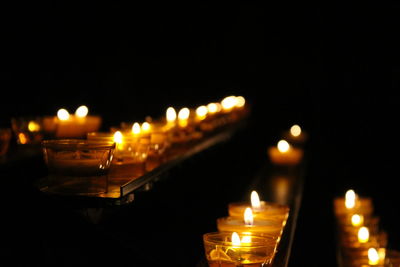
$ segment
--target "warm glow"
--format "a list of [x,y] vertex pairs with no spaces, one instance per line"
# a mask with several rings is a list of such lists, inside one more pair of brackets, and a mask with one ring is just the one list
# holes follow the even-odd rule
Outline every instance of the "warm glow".
[[227,110],[229,110],[236,106],[237,102],[237,100],[235,96],[230,96],[226,97],[221,101],[222,109]]
[[358,232],[358,240],[360,243],[364,243],[368,242],[369,238],[369,231],[367,227],[361,227]]
[[240,242],[250,244],[251,242],[251,236],[247,235],[246,235],[242,237],[242,241]]
[[20,144],[24,144],[28,143],[28,140],[25,134],[23,133],[19,133],[18,135],[18,139]]
[[57,115],[58,119],[64,121],[64,120],[68,120],[70,116],[68,111],[65,109],[59,109],[57,113]]
[[280,152],[283,153],[287,152],[290,148],[290,147],[289,143],[285,140],[281,140],[277,143],[277,147]]
[[166,118],[168,122],[174,122],[176,119],[177,115],[175,109],[173,107],[169,107],[166,112]]
[[368,255],[369,265],[378,265],[379,261],[379,255],[376,249],[374,248],[369,248],[368,251]]
[[40,130],[40,126],[37,122],[33,121],[29,121],[28,126],[28,130],[31,132],[38,132]]
[[206,106],[202,105],[203,106],[199,106],[196,110],[196,114],[198,118],[202,120],[203,119],[205,118],[208,112],[208,110]]
[[241,246],[241,241],[239,236],[237,232],[233,232],[231,237],[231,241],[233,246]]
[[178,115],[178,119],[181,120],[186,120],[188,119],[190,114],[190,110],[187,108],[183,108],[179,111]]
[[210,103],[207,105],[208,113],[213,114],[217,112],[218,111],[218,107],[216,103]]
[[238,96],[237,98],[236,96],[236,100],[237,104],[236,102],[236,107],[240,107],[240,108],[244,106],[245,104],[245,98],[242,96]]
[[147,133],[148,132],[150,131],[151,127],[150,123],[146,122],[144,122],[143,124],[142,122],[141,129],[142,131]]
[[141,130],[140,124],[136,122],[135,122],[132,127],[132,133],[136,135],[139,134],[140,134]]
[[301,132],[302,131],[300,126],[298,125],[293,125],[290,129],[290,131],[291,135],[295,137],[300,136]]
[[252,210],[251,208],[246,208],[244,214],[244,221],[246,225],[253,225],[253,220],[254,222]]
[[123,136],[121,132],[120,131],[116,131],[113,136],[113,138],[114,142],[118,144],[122,144],[123,140]]
[[252,208],[256,210],[259,209],[260,209],[261,205],[258,193],[256,191],[252,191],[251,196],[251,202]]
[[78,107],[75,113],[76,116],[82,118],[87,116],[88,112],[88,108],[86,106],[82,105],[83,106]]
[[358,214],[354,214],[353,216],[352,214],[351,221],[352,225],[356,227],[358,227],[362,225],[364,220],[363,216]]
[[351,209],[355,207],[356,195],[354,191],[354,190],[351,189],[347,191],[345,195],[345,205],[347,209]]

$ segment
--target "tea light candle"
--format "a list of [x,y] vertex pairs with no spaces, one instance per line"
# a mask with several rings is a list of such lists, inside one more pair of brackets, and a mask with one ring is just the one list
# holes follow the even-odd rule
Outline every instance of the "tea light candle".
[[275,221],[264,219],[260,219],[254,220],[251,208],[246,208],[244,214],[244,218],[234,217],[231,216],[219,218],[217,220],[217,227],[219,231],[224,232],[237,232],[241,233],[246,232],[256,233],[262,235],[267,235],[275,238],[279,240],[282,233],[283,229],[282,223]]
[[334,199],[334,211],[336,216],[338,220],[343,220],[350,215],[357,213],[357,214],[365,216],[371,216],[373,212],[373,206],[371,198],[360,197],[356,194],[354,190],[349,189],[346,193],[344,198],[340,197]]
[[269,159],[270,157],[271,163],[272,162],[279,165],[294,165],[298,164],[301,160],[303,156],[303,150],[299,148],[292,147],[286,140],[281,140],[277,143],[277,147],[273,146],[268,149]]
[[206,106],[204,105],[200,106],[196,109],[196,120],[195,118],[196,122],[198,122],[203,121],[207,116],[208,110]]
[[66,109],[62,109],[58,110],[57,115],[58,119],[56,133],[56,137],[61,138],[81,138],[85,137],[88,132],[94,132],[99,130],[102,120],[100,116],[88,116],[88,108],[85,106],[81,106],[76,110],[75,115],[70,115]]
[[226,267],[247,266],[270,266],[273,260],[276,251],[275,247],[274,240],[268,237],[263,237],[250,234],[241,234],[241,237],[237,232],[229,233],[214,232],[216,233],[208,233],[203,235],[203,240],[208,266],[213,267],[218,267],[222,266]]
[[175,127],[176,126],[176,122],[177,116],[175,109],[172,107],[168,107],[166,111],[166,128],[170,129]]
[[183,108],[178,112],[178,123],[179,127],[184,128],[188,126],[189,119],[190,115],[190,111],[187,107]]
[[260,218],[261,219],[265,219],[280,222],[284,226],[286,222],[289,215],[289,207],[285,205],[282,205],[275,203],[263,201],[260,201],[258,193],[256,191],[252,191],[250,199],[250,203],[248,202],[242,202],[230,203],[228,206],[229,216],[236,217],[242,217],[246,208],[250,207],[252,208],[253,216],[256,219]]
[[368,264],[372,266],[384,266],[386,254],[386,249],[384,248],[378,248],[378,250],[374,248],[369,248],[368,251]]

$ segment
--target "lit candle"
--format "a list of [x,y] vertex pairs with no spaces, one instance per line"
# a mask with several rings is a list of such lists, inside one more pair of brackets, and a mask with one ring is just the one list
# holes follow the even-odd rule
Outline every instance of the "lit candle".
[[183,108],[178,112],[178,125],[182,128],[184,128],[188,126],[188,120],[190,115],[190,111],[187,107]]
[[219,231],[224,232],[237,232],[241,233],[246,232],[256,233],[262,235],[267,235],[276,238],[278,243],[283,230],[283,227],[281,222],[265,219],[258,218],[254,220],[253,213],[251,208],[246,208],[244,212],[244,216],[242,218],[229,216],[220,218],[217,219],[217,227]]
[[208,110],[206,106],[204,105],[200,106],[196,109],[196,120],[197,122],[200,121],[204,120],[207,116]]
[[238,100],[237,100],[236,96],[230,96],[226,97],[221,101],[222,111],[226,113],[228,113],[230,112],[236,107],[237,103]]
[[213,233],[208,233],[203,235],[203,240],[208,266],[213,267],[234,267],[238,266],[249,267],[254,267],[269,266],[273,261],[275,254],[275,241],[269,237],[265,237],[249,234],[241,234],[241,236],[236,232],[231,233],[215,232]]
[[283,205],[271,202],[260,201],[258,193],[256,191],[252,191],[250,198],[250,202],[242,202],[230,203],[228,206],[229,216],[236,217],[242,217],[246,208],[251,207],[253,216],[257,219],[257,218],[270,220],[280,222],[284,226],[286,222],[289,215],[289,208],[287,205]]
[[334,199],[334,211],[336,216],[340,223],[344,224],[348,217],[356,213],[357,214],[365,216],[363,217],[368,217],[372,215],[373,211],[373,206],[371,198],[360,197],[356,194],[354,190],[349,189],[346,193],[344,198],[340,197]]
[[85,137],[88,132],[94,132],[99,130],[102,121],[100,116],[88,116],[88,108],[85,106],[79,106],[74,115],[69,114],[68,110],[61,108],[63,109],[58,110],[57,115],[58,118],[56,132],[56,137],[61,138],[81,138]]
[[168,128],[175,127],[176,123],[177,115],[175,109],[172,107],[168,107],[166,111],[166,116],[167,126]]
[[302,159],[303,155],[303,150],[298,148],[293,147],[285,140],[280,140],[277,144],[277,146],[273,146],[268,149],[269,159],[270,157],[271,163],[272,162],[279,165],[295,165],[299,163]]
[[372,266],[384,266],[386,254],[386,249],[384,248],[378,248],[378,250],[374,248],[369,248],[368,251],[368,264]]
[[369,229],[367,227],[363,226],[364,227],[360,227],[358,231],[358,242],[363,243],[367,243],[369,240]]
[[352,226],[357,227],[359,227],[363,225],[364,221],[364,217],[363,215],[355,214],[353,216],[352,214],[351,220]]

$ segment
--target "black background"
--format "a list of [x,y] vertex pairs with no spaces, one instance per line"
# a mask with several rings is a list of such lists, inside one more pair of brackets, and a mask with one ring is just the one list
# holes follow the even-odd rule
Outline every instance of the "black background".
[[[73,112],[80,104],[86,104],[92,114],[102,115],[104,130],[123,121],[143,120],[146,115],[161,116],[168,106],[194,106],[218,100],[230,94],[245,96],[253,108],[254,127],[249,137],[257,155],[276,140],[279,133],[294,123],[300,123],[309,134],[310,166],[308,170],[304,197],[290,266],[334,266],[332,200],[351,187],[362,195],[372,197],[383,226],[388,231],[390,246],[400,249],[398,188],[396,184],[398,177],[398,103],[399,69],[396,33],[396,13],[398,6],[394,4],[315,4],[307,3],[230,4],[222,5],[199,3],[174,4],[170,3],[141,5],[111,2],[107,3],[37,2],[27,5],[4,7],[2,11],[2,44],[0,81],[1,85],[0,125],[7,126],[13,116],[55,114],[62,106]],[[243,165],[250,169],[258,159],[249,156]]]

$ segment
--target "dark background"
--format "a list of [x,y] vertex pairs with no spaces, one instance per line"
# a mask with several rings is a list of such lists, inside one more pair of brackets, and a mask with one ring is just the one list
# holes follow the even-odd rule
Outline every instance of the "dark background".
[[[307,174],[304,196],[290,266],[335,266],[333,230],[332,200],[351,187],[364,196],[372,197],[383,226],[388,231],[390,247],[400,250],[398,186],[398,118],[399,56],[396,35],[396,4],[320,4],[302,3],[234,4],[220,5],[203,3],[130,5],[112,2],[106,3],[35,2],[29,6],[12,6],[3,8],[2,29],[0,126],[8,126],[11,117],[30,115],[54,115],[62,106],[73,112],[80,104],[86,104],[92,114],[102,115],[104,130],[123,121],[143,120],[147,115],[160,117],[168,106],[194,106],[218,100],[230,94],[245,96],[253,108],[252,118],[255,122],[249,135],[251,147],[246,151],[262,157],[267,145],[274,143],[280,133],[294,123],[300,123],[310,135],[309,146],[310,164]],[[251,175],[261,158],[243,157],[243,174]],[[210,172],[230,164],[226,162],[220,166],[214,164]]]

